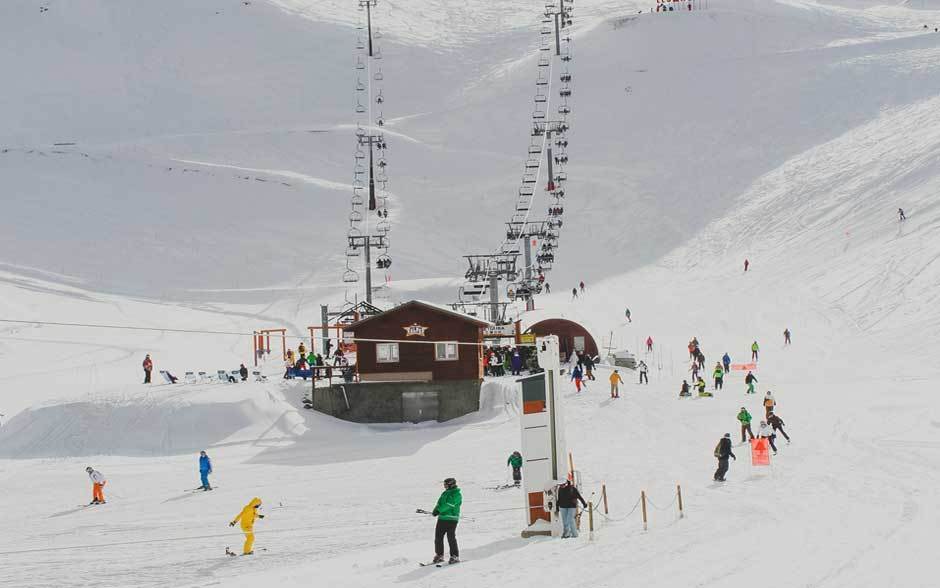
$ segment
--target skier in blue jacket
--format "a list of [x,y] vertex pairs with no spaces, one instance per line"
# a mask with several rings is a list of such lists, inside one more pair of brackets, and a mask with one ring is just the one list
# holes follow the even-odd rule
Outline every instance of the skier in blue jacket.
[[728,353],[727,352],[723,355],[722,359],[722,363],[724,368],[725,373],[729,372],[730,369],[731,359]]
[[212,488],[207,477],[212,473],[212,467],[211,460],[204,450],[200,452],[199,463],[199,468],[203,491],[207,491],[212,490]]

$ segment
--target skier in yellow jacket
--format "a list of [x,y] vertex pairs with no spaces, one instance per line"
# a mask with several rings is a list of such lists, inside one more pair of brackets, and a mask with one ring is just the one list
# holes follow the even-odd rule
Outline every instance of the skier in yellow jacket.
[[239,522],[242,530],[245,534],[245,541],[242,555],[249,555],[253,554],[253,549],[254,537],[253,526],[256,518],[264,519],[264,515],[258,513],[257,509],[260,507],[262,502],[260,498],[254,497],[242,510],[233,521],[230,522],[230,527]]

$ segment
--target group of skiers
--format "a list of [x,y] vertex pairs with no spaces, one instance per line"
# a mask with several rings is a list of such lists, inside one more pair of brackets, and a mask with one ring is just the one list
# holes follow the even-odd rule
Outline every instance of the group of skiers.
[[484,375],[499,377],[506,375],[507,372],[514,376],[519,376],[526,363],[526,357],[527,351],[523,348],[503,346],[505,347],[489,347],[484,349],[482,354],[483,362]]

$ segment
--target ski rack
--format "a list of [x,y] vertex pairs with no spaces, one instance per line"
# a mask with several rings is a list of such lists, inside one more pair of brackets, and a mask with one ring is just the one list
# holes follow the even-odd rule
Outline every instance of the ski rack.
[[[470,269],[465,273],[466,284],[458,290],[458,301],[452,305],[457,310],[478,306],[491,308],[491,314],[495,313],[499,293],[489,292],[489,300],[484,300],[484,294],[501,280],[507,283],[506,295],[511,299],[526,301],[527,307],[534,295],[542,292],[546,273],[552,269],[563,223],[565,188],[567,180],[569,116],[571,112],[571,50],[572,0],[546,2],[539,29],[540,41],[536,61],[537,69],[529,144],[519,187],[504,239],[494,254],[465,256],[470,262]],[[531,220],[537,198],[543,190],[546,195],[546,220]],[[498,315],[488,319],[498,324],[505,316],[504,308]],[[512,272],[507,270],[508,261],[501,266],[497,261],[511,259]],[[523,257],[521,272],[517,265],[519,255]],[[558,103],[553,107],[552,96],[557,93]]]

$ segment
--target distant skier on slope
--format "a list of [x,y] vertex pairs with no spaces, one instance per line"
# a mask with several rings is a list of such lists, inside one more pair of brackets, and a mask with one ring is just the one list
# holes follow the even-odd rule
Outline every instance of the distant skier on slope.
[[726,481],[725,476],[729,468],[729,457],[736,461],[736,457],[733,452],[732,447],[731,437],[730,433],[725,433],[717,445],[714,451],[714,455],[718,460],[718,467],[715,472],[713,479],[720,482]]
[[790,345],[791,343],[791,334],[790,329],[786,328],[783,334],[784,334],[784,339],[785,345]]
[[648,377],[648,368],[646,363],[641,360],[638,365],[639,377],[639,383],[642,384],[644,383],[649,384]]
[[245,539],[242,555],[252,555],[253,551],[254,535],[253,528],[256,518],[263,519],[265,515],[260,514],[258,511],[262,503],[260,498],[254,497],[229,524],[234,527],[236,523],[240,523],[240,527],[245,535]]
[[744,264],[744,272],[746,273],[748,270],[750,264],[748,259],[745,259]]
[[585,291],[585,284],[582,280],[579,284],[580,292],[583,294]]
[[902,208],[899,207],[898,209],[899,221],[903,221],[906,220],[906,216]]
[[714,385],[714,389],[718,390],[722,389],[724,372],[721,363],[716,362],[715,367],[713,371]]
[[544,286],[545,292],[546,294],[550,294],[551,290],[550,289],[550,284],[546,282]]
[[523,463],[523,459],[519,451],[514,451],[509,457],[506,464],[511,467],[513,480],[515,485],[519,487],[522,477],[521,470]]
[[691,396],[690,387],[687,381],[684,379],[680,389],[679,397],[687,397]]
[[726,373],[730,371],[731,359],[730,355],[727,352],[723,355],[722,359],[722,363],[724,370]]
[[785,425],[781,418],[774,413],[770,413],[767,418],[767,422],[772,427],[775,432],[779,431],[781,435],[785,438],[788,444],[790,443],[790,439],[788,435],[783,428]]
[[746,394],[755,394],[755,389],[754,384],[758,381],[756,377],[749,371],[745,378],[745,382],[747,386]]
[[752,343],[751,349],[752,353],[751,357],[752,361],[758,361],[759,355],[759,346],[756,340]]
[[153,363],[151,359],[150,354],[147,354],[142,364],[143,369],[145,373],[144,376],[144,384],[148,384],[151,383],[151,375],[153,367]]
[[652,352],[653,348],[653,340],[651,336],[648,336],[647,341],[646,339],[647,353]]
[[455,478],[446,478],[443,483],[445,489],[440,496],[431,514],[438,518],[436,525],[434,541],[435,545],[435,555],[432,562],[436,564],[444,561],[444,537],[447,536],[450,558],[448,563],[453,564],[459,562],[459,549],[456,538],[456,529],[459,521],[462,502],[462,495]]
[[575,382],[577,392],[580,393],[582,387],[583,379],[583,373],[580,365],[576,365],[572,371],[571,380]]
[[755,437],[751,427],[752,416],[745,407],[742,406],[737,416],[737,421],[738,419],[741,425],[741,442],[743,443],[747,441],[745,434],[747,434],[751,440]]
[[777,453],[777,449],[774,442],[775,436],[774,432],[771,426],[765,421],[761,421],[759,427],[757,435],[760,438],[767,438],[775,456]]
[[631,312],[629,308],[626,308],[625,311],[625,318],[626,318],[628,322],[632,323]]
[[624,383],[620,374],[619,375],[619,370],[615,370],[611,374],[609,378],[610,383],[611,387],[611,398],[619,398],[619,385]]
[[699,378],[699,366],[697,361],[693,361],[690,371],[692,376],[693,382],[697,381]]
[[577,288],[573,288],[572,291],[572,300],[577,299],[578,297],[578,293]]
[[199,469],[202,486],[203,491],[207,491],[212,490],[208,477],[212,472],[212,464],[210,459],[205,450],[200,452],[199,463]]
[[103,474],[89,465],[85,470],[93,484],[93,499],[90,505],[101,504],[105,504],[106,502],[103,493],[103,488],[107,481]]
[[769,417],[769,415],[773,412],[776,405],[776,402],[771,391],[768,391],[765,396],[763,401],[763,405],[765,409],[765,416]]

